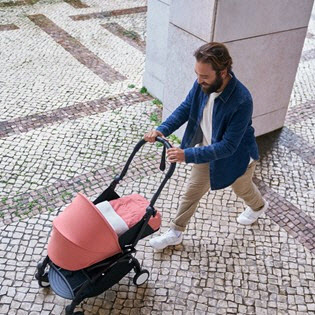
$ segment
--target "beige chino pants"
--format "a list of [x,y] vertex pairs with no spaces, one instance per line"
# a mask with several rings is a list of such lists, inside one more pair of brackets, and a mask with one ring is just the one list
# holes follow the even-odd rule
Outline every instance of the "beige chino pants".
[[[209,191],[210,187],[209,163],[204,163],[202,164],[194,164],[192,168],[191,174],[183,196],[182,196],[179,208],[175,218],[171,224],[171,228],[181,231],[184,231],[190,219],[195,212],[198,204],[203,195]],[[260,210],[264,205],[264,201],[261,194],[252,180],[254,172],[257,162],[255,161],[250,163],[245,173],[236,180],[231,186],[235,194],[239,197],[243,199],[247,206],[248,206],[254,210]]]

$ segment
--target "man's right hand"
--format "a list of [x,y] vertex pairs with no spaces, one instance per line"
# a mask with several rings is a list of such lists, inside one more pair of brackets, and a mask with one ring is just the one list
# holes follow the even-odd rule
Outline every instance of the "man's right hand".
[[151,130],[153,131],[150,131],[144,135],[144,140],[148,142],[151,142],[152,143],[156,141],[156,137],[159,136],[164,138],[164,136],[161,132],[156,130]]

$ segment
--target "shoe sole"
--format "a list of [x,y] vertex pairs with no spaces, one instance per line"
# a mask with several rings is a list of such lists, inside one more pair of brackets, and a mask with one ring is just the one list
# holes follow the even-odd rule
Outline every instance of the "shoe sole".
[[255,221],[256,223],[258,219],[250,223],[246,223],[240,222],[237,220],[237,222],[241,225],[251,225],[255,223]]
[[152,245],[150,241],[149,242],[150,246],[155,249],[161,250],[166,248],[166,247],[179,245],[180,244],[182,243],[182,240],[176,243],[169,244],[162,247],[158,246],[156,246]]

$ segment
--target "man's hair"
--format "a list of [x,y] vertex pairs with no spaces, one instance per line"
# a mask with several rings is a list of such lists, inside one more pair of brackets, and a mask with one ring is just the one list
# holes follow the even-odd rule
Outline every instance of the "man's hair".
[[207,63],[211,64],[214,70],[217,72],[221,71],[225,69],[229,72],[231,71],[233,62],[231,57],[227,48],[224,44],[216,42],[211,42],[206,44],[205,44],[196,50],[194,54],[195,57],[198,62]]

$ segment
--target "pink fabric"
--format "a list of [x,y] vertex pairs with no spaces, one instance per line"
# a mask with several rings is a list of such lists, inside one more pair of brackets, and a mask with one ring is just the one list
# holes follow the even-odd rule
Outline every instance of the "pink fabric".
[[78,270],[91,265],[96,262],[121,252],[121,249],[118,241],[118,237],[111,227],[99,212],[95,205],[83,195],[79,193],[73,201],[53,222],[53,230],[48,245],[48,255],[55,264],[67,270]]
[[[130,228],[140,221],[146,212],[146,208],[149,206],[149,201],[142,196],[138,194],[133,194],[110,201],[111,205],[118,215],[125,221],[129,228]],[[161,217],[159,213],[155,217],[150,219],[149,224],[154,231],[160,228],[161,221]]]
[[[57,217],[53,220],[53,230],[48,245],[48,255],[55,264],[65,269],[73,271],[85,268],[108,257],[115,255],[121,251],[117,235],[110,225],[92,202],[83,195],[79,193],[70,205]],[[144,215],[149,202],[143,197],[136,194],[116,199],[109,202],[120,217],[125,221],[129,228],[141,220]],[[155,217],[150,219],[149,224],[154,231],[160,228],[161,218],[159,212]]]

